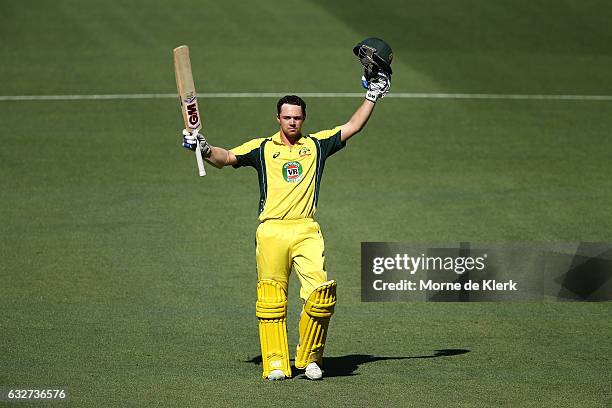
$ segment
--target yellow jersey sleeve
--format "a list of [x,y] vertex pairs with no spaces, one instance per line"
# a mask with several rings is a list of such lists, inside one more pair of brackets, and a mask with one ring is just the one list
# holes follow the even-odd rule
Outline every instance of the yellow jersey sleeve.
[[232,167],[237,168],[247,166],[253,167],[257,167],[261,160],[261,154],[260,149],[264,141],[268,139],[265,138],[257,138],[249,141],[229,150],[236,156],[238,163]]
[[317,139],[320,145],[320,149],[321,159],[325,160],[328,157],[345,147],[346,143],[341,141],[341,128],[342,127],[338,126],[332,129],[320,131],[309,136],[313,138]]

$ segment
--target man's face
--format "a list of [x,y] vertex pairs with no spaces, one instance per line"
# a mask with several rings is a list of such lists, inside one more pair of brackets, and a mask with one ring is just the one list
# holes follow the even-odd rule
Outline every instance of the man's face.
[[301,135],[301,129],[304,119],[302,110],[301,106],[288,104],[283,104],[277,119],[280,126],[284,134],[289,137],[296,137]]

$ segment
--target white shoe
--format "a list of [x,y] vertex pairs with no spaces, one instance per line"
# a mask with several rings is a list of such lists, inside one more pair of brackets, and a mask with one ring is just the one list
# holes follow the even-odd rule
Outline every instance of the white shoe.
[[322,379],[323,375],[322,371],[318,365],[318,364],[314,362],[309,364],[308,364],[305,370],[305,374],[308,379],[313,380],[318,380]]
[[272,381],[283,380],[285,379],[285,375],[282,370],[274,370],[270,372],[267,378],[267,379]]

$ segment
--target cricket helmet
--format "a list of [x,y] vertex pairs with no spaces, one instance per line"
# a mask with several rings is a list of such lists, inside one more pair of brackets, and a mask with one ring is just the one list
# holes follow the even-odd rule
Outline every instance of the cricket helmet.
[[379,38],[371,37],[359,42],[353,49],[353,53],[358,57],[364,68],[365,72],[365,76],[368,80],[376,75],[379,69],[389,76],[392,74],[391,64],[393,57],[392,49],[385,41]]

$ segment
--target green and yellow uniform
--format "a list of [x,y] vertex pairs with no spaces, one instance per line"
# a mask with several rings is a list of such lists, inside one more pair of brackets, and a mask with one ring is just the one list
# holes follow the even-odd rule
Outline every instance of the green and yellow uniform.
[[315,286],[326,281],[327,277],[323,264],[324,243],[319,225],[314,219],[322,175],[327,158],[344,147],[345,143],[340,140],[340,127],[308,135],[303,136],[292,146],[288,146],[283,143],[279,132],[270,137],[254,139],[230,150],[237,158],[236,168],[246,166],[254,167],[258,173],[260,191],[259,212],[260,225],[256,235],[257,248],[256,255],[259,279],[272,279],[282,284],[286,288],[291,267],[294,266],[301,283],[301,298],[306,299]]
[[286,377],[291,377],[286,329],[288,279],[292,266],[295,270],[301,283],[300,295],[305,302],[300,322],[300,343],[296,351],[296,367],[304,368],[311,362],[321,363],[328,323],[333,312],[336,300],[336,281],[327,281],[327,274],[324,268],[324,242],[319,225],[314,219],[322,175],[327,158],[345,146],[341,139],[340,127],[300,137],[292,147],[283,143],[279,132],[270,137],[254,139],[230,150],[237,158],[236,168],[250,166],[257,170],[260,190],[259,211],[260,224],[256,233],[256,256],[258,277],[256,314],[258,318],[262,353],[263,377],[267,377],[273,370],[282,370]]
[[254,139],[239,146],[231,149],[238,161],[236,168],[246,166],[254,167],[258,173],[260,190],[259,219],[263,222],[273,219],[282,220],[312,219],[315,212],[321,178],[325,164],[327,158],[345,146],[340,139],[340,127],[300,137],[293,146],[288,146],[283,143],[279,132],[270,137]]

